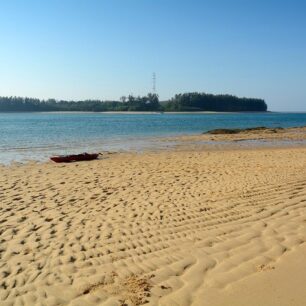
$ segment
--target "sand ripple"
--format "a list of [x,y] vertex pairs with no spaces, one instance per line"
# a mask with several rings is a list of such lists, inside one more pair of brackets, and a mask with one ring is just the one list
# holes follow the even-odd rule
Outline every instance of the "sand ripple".
[[129,154],[114,155],[107,159],[89,162],[58,165],[50,163],[26,165],[0,168],[0,199],[1,203],[0,236],[0,305],[140,305],[146,303],[153,305],[215,305],[213,300],[205,299],[214,292],[226,292],[236,283],[260,273],[269,273],[277,269],[277,264],[284,254],[299,248],[306,240],[306,148],[279,149],[265,149],[201,152],[197,151],[147,153],[143,155]]

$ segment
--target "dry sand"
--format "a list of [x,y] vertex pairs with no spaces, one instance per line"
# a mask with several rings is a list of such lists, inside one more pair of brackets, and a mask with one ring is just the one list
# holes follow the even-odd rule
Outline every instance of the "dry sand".
[[149,305],[254,306],[304,306],[306,301],[306,147],[294,148],[263,148],[205,151],[199,149],[136,154],[116,154],[97,161],[66,164],[53,163],[16,165],[0,168],[0,202],[0,305],[49,305],[141,305],[145,303]]

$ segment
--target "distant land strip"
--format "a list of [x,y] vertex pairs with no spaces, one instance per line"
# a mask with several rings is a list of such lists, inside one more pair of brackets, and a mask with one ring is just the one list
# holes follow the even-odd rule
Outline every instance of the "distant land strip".
[[38,112],[61,111],[79,111],[102,112],[131,111],[135,112],[139,111],[170,112],[193,112],[202,111],[225,112],[263,112],[267,111],[267,104],[263,99],[239,97],[231,95],[223,94],[218,95],[194,92],[192,93],[177,94],[168,101],[159,101],[158,95],[150,93],[145,96],[134,96],[130,95],[121,97],[119,101],[109,101],[93,100],[73,101],[57,100],[53,99],[43,100],[25,97],[0,97],[0,112]]

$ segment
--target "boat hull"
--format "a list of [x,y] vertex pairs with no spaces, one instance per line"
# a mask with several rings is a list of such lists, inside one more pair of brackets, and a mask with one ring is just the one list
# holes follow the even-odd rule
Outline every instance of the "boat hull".
[[67,155],[55,156],[50,157],[51,160],[57,163],[63,163],[79,161],[88,161],[93,160],[98,158],[99,154],[97,153],[92,154],[86,153],[82,153],[84,154]]

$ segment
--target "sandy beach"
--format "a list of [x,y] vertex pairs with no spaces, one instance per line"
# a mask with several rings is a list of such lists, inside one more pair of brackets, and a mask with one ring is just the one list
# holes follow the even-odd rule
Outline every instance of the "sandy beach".
[[[44,163],[33,163],[0,166],[0,216],[0,305],[49,306],[105,305],[220,306],[303,306],[306,300],[306,147],[242,148],[227,148],[206,150],[199,146],[179,148],[181,149],[156,152],[112,154],[95,161],[66,164]],[[202,135],[197,137],[223,137]]]

